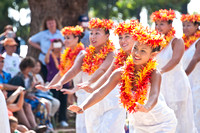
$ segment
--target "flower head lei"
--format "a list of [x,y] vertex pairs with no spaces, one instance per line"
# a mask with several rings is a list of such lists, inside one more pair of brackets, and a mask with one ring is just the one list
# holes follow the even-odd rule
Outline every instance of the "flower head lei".
[[95,18],[89,21],[89,27],[88,25],[89,29],[98,28],[108,30],[112,29],[114,25],[114,22],[112,20],[108,19],[103,19]]
[[[139,70],[140,71],[135,72],[135,69],[132,56],[129,56],[126,61],[125,65],[122,72],[121,79],[120,97],[120,101],[127,110],[129,113],[133,113],[137,111],[136,108],[138,103],[144,105],[146,100],[147,100],[147,96],[149,87],[149,84],[152,72],[156,69],[156,65],[157,65],[156,61],[152,59],[150,59],[144,67]],[[140,33],[140,37],[138,36],[136,36],[136,40],[143,44],[145,44],[153,47],[162,45],[163,42],[160,41],[160,37],[161,38],[164,40],[164,38],[157,36],[158,33],[154,31],[142,30],[144,31]],[[158,45],[153,44],[158,41]],[[150,41],[150,40],[154,40],[155,41]]]
[[194,23],[195,22],[200,22],[200,14],[193,14],[191,15],[187,14],[183,14],[181,17],[181,21],[184,22],[186,21]]
[[126,33],[132,34],[130,33],[132,33],[134,28],[138,25],[139,25],[139,24],[138,20],[131,20],[131,21],[127,23],[125,22],[119,23],[119,24],[116,28],[114,32],[115,34],[120,35]]
[[82,27],[77,25],[78,26],[73,27],[75,26],[70,26],[64,27],[61,31],[62,34],[64,35],[68,35],[72,34],[76,36],[79,35],[81,35],[83,32],[83,28]]
[[153,48],[160,47],[162,48],[163,47],[166,45],[166,41],[163,35],[159,34],[160,33],[155,30],[147,29],[149,28],[145,27],[139,26],[139,27],[134,29],[132,33],[133,36],[135,40],[143,44],[146,44]]
[[169,9],[171,10],[162,9],[161,10],[153,12],[151,16],[150,17],[153,22],[158,21],[156,20],[165,21],[169,21],[169,20],[173,21],[173,20],[176,16],[175,12],[174,11],[174,10]]

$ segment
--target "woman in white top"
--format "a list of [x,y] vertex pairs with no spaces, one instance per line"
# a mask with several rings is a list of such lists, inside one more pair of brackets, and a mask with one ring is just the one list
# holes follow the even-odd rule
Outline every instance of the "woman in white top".
[[200,15],[196,14],[197,15],[182,15],[181,19],[183,23],[183,34],[184,32],[183,38],[185,46],[185,52],[183,58],[183,63],[185,71],[189,78],[190,83],[193,97],[193,102],[194,116],[195,124],[197,128],[198,132],[200,132],[200,99],[199,101],[200,93],[200,62],[199,64],[200,58],[200,33],[199,29]]
[[172,22],[175,17],[175,12],[172,10],[164,10],[160,10],[155,12],[151,15],[151,19],[155,22],[156,26],[155,25],[156,30],[157,30],[163,34],[164,34],[167,41],[166,46],[164,46],[161,52],[157,55],[158,63],[158,67],[162,75],[161,91],[164,96],[165,99],[167,104],[170,108],[174,110],[178,123],[176,132],[179,133],[191,133],[195,132],[195,129],[193,115],[193,110],[192,97],[191,90],[188,78],[183,68],[182,63],[182,58],[184,51],[184,44],[182,39],[179,39],[174,36],[175,32],[175,31],[172,26]]
[[[71,68],[78,58],[82,55],[84,50],[84,46],[80,41],[83,36],[83,28],[77,25],[78,26],[68,26],[64,27],[61,31],[63,35],[65,38],[64,45],[65,43],[65,49],[61,55],[60,64],[56,63],[59,65],[59,71],[53,78],[48,86],[38,85],[37,88],[39,89],[46,90],[50,85],[54,84],[59,81],[60,78]],[[76,129],[77,133],[86,133],[86,130],[84,122],[84,116],[82,115],[77,115],[76,120]],[[75,88],[77,86],[75,85],[79,83],[82,81],[81,78],[81,74],[78,74],[77,76],[73,78],[73,84]],[[79,96],[77,93],[77,98],[78,104],[81,99],[82,99],[82,95],[80,94]],[[59,43],[55,43],[52,45],[56,45],[53,47],[57,47],[58,44],[59,46]],[[61,93],[61,94],[63,93],[59,92],[57,93]]]

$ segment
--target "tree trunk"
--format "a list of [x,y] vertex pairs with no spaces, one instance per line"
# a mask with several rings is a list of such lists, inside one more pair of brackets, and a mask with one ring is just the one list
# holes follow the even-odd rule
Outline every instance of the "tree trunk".
[[[61,27],[66,26],[72,25],[76,25],[78,20],[78,17],[81,15],[86,13],[87,12],[88,4],[88,0],[28,0],[29,5],[31,12],[31,17],[30,32],[30,36],[39,32],[40,30],[41,32],[41,28],[43,20],[46,16],[53,16],[57,18],[61,25]],[[29,45],[28,54],[28,56],[32,56],[37,59],[40,52],[40,51],[34,48]]]

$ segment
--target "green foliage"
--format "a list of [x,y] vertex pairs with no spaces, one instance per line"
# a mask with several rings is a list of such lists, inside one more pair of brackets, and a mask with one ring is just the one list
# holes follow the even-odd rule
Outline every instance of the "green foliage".
[[29,28],[29,24],[27,27],[27,25],[25,26],[21,26],[20,23],[8,17],[8,8],[10,7],[16,10],[20,11],[21,8],[27,8],[28,6],[28,1],[26,0],[1,0],[0,5],[0,33],[2,33],[5,26],[9,24],[14,26],[17,27],[17,36],[21,36],[24,39],[28,38],[29,32],[30,32]]
[[183,11],[183,7],[185,4],[186,6],[189,1],[189,0],[147,0],[91,0],[89,1],[90,13],[94,16],[92,17],[107,18],[113,18],[113,17],[117,19],[129,19],[135,17],[139,19],[139,14],[141,10],[142,7],[146,7],[149,13],[150,14],[155,11],[161,9],[174,9],[182,12]]

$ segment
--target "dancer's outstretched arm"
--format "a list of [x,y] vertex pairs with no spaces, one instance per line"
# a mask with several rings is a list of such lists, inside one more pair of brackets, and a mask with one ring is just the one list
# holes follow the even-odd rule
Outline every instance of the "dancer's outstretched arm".
[[[36,88],[44,91],[47,91],[49,87],[59,82],[59,81],[62,77],[60,74],[60,70],[54,77],[51,81],[47,86],[41,85],[37,85]],[[76,64],[81,62],[82,65],[82,61],[85,55],[84,53],[80,55],[80,56],[74,64],[73,66]]]
[[83,58],[85,57],[85,54],[84,54],[80,56],[74,64],[61,78],[57,83],[49,86],[48,89],[54,89],[58,90],[62,89],[62,86],[66,83],[70,81],[72,79],[81,71],[81,67],[83,62]]
[[83,111],[87,109],[100,101],[107,95],[112,91],[119,82],[121,78],[121,69],[118,69],[114,71],[109,78],[105,84],[103,85],[98,89],[91,94],[80,106],[72,105],[68,107],[68,109],[74,112],[79,113],[83,113]]
[[91,77],[88,82],[84,82],[80,84],[78,84],[78,87],[81,89],[83,89],[90,93],[91,93],[103,85],[107,80],[112,73],[115,68],[115,63],[114,65],[115,60],[115,58],[112,63],[109,67],[107,71],[96,81],[96,78],[92,79],[94,78]]

